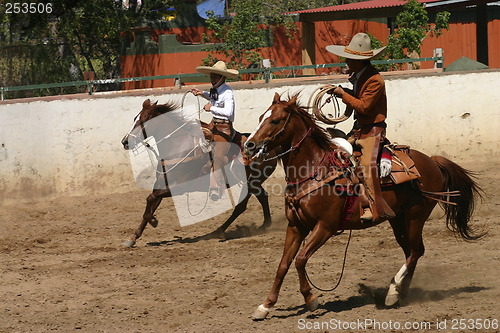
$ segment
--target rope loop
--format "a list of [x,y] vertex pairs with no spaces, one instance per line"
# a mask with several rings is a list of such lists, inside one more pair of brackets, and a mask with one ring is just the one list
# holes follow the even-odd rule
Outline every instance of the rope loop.
[[[325,87],[321,87],[316,89],[311,95],[308,102],[308,108],[313,110],[312,112],[316,119],[326,124],[331,125],[335,125],[348,119],[352,115],[353,110],[348,107],[342,116],[341,114],[339,102],[336,96],[329,92],[334,88],[327,86]],[[323,108],[329,103],[332,103],[334,111],[332,116],[323,112]],[[326,98],[322,104],[323,97],[327,94],[331,95]]]

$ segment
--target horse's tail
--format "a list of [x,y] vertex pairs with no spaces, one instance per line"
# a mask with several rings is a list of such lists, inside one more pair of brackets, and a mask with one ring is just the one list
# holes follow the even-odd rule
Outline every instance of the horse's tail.
[[441,156],[431,156],[432,160],[437,163],[445,179],[445,189],[450,191],[457,190],[460,192],[460,196],[450,196],[448,199],[456,205],[442,204],[441,205],[445,211],[447,228],[457,233],[465,240],[475,240],[483,236],[485,233],[476,234],[469,224],[471,218],[475,209],[477,199],[482,197],[482,190],[473,178],[475,177],[474,173],[461,167],[448,159]]

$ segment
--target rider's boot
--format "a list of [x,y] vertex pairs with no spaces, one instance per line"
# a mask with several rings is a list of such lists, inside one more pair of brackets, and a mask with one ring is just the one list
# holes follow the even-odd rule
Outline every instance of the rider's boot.
[[361,220],[377,223],[382,220],[391,218],[395,216],[394,212],[385,201],[382,195],[377,165],[376,163],[379,150],[380,139],[382,135],[383,131],[379,131],[372,136],[366,136],[357,140],[357,144],[362,147],[362,154],[359,161],[361,174],[359,178],[364,186],[369,205],[363,205],[363,212],[361,216]]

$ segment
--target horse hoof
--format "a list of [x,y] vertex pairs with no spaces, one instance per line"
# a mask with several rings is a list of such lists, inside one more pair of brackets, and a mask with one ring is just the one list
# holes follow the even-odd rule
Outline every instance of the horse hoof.
[[269,308],[266,308],[262,303],[255,311],[252,316],[252,320],[257,321],[265,319],[269,313]]
[[122,244],[127,247],[130,248],[131,248],[135,245],[136,241],[134,240],[126,240],[128,241],[124,241]]
[[385,299],[385,305],[388,307],[394,306],[399,300],[399,293],[397,290],[395,285],[391,284],[391,285]]
[[307,307],[310,312],[314,312],[319,306],[319,299],[315,294],[314,296],[313,294],[312,299],[308,304],[307,302]]

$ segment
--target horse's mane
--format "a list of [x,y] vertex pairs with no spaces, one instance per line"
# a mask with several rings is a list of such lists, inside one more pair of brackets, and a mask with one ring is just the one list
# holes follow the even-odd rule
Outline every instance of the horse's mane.
[[[331,139],[331,135],[322,127],[318,125],[312,114],[307,111],[308,108],[300,105],[296,102],[293,104],[289,105],[289,109],[296,115],[300,117],[304,122],[308,128],[312,128],[311,135],[320,146],[323,150],[332,150],[333,146]],[[294,98],[298,98],[299,94],[298,93],[289,98],[289,101]]]
[[[154,112],[158,113],[159,114],[168,114],[168,113],[179,109],[182,106],[178,103],[173,101],[170,101],[163,104],[158,104],[154,105]],[[186,122],[187,121],[182,114],[175,114],[175,118],[173,114],[169,114],[169,115],[182,122]],[[199,122],[202,128],[209,128],[209,124],[205,122],[200,120]]]
[[157,104],[155,107],[155,111],[156,111],[161,114],[164,114],[175,110],[180,108],[178,107],[180,107],[178,103],[171,101],[168,102],[164,104]]

